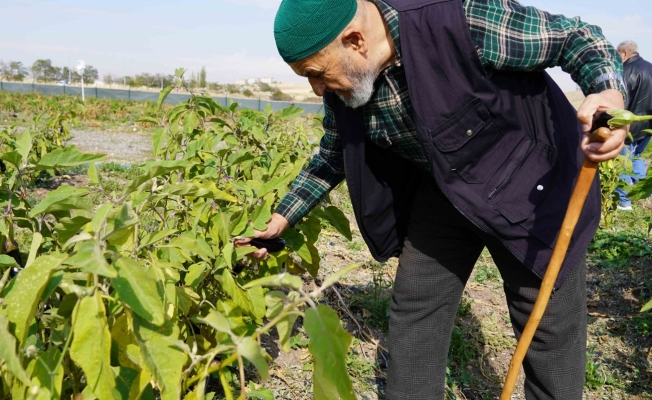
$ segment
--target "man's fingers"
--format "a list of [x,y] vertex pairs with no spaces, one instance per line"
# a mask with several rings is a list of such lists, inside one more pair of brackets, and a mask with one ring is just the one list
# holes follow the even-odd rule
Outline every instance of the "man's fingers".
[[263,248],[264,249],[260,249],[255,252],[250,254],[251,257],[258,259],[263,259],[267,257],[268,256],[268,252],[267,250]]
[[588,132],[592,129],[593,122],[596,117],[596,114],[599,110],[600,106],[598,98],[594,95],[588,95],[578,110],[577,115],[582,127],[583,132]]
[[626,136],[626,131],[623,129],[614,129],[609,139],[603,143],[598,142],[590,143],[588,135],[584,136],[581,146],[583,151],[591,161],[600,162],[615,158],[619,155],[623,147],[624,140]]

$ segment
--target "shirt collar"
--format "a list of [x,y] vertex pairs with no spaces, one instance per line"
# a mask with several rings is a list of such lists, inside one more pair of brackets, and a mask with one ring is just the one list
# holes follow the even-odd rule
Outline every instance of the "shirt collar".
[[388,26],[394,47],[395,51],[395,59],[396,57],[395,66],[402,66],[401,48],[399,34],[399,15],[396,10],[382,0],[369,0],[377,6],[381,14]]

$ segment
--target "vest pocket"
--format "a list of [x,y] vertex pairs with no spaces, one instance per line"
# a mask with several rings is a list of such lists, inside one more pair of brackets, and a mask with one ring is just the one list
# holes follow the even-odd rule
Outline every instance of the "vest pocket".
[[501,198],[495,209],[512,223],[519,223],[530,217],[537,205],[553,187],[560,167],[557,162],[557,153],[555,149],[542,143],[538,143],[521,166],[511,177],[500,194]]
[[432,141],[437,148],[444,156],[450,164],[452,169],[467,183],[482,183],[493,175],[498,166],[502,164],[506,155],[506,148],[497,145],[501,138],[500,131],[495,124],[493,119],[486,107],[477,97],[468,103],[456,114],[434,130],[429,130]]

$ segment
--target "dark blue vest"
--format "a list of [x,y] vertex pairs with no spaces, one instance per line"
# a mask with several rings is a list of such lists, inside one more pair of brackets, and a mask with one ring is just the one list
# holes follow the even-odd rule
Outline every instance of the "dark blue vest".
[[[481,229],[500,239],[527,267],[541,277],[545,273],[584,155],[580,149],[581,132],[575,110],[555,83],[545,72],[496,72],[489,74],[484,70],[471,37],[461,0],[385,0],[399,12],[401,47],[419,141],[424,148],[439,188],[464,216]],[[374,258],[381,261],[400,254],[410,211],[410,204],[419,173],[416,167],[390,150],[382,149],[366,140],[362,110],[347,107],[330,92],[325,98],[334,111],[339,134],[343,143],[346,178],[357,222]],[[600,221],[600,189],[597,177],[583,210],[557,283],[559,287],[572,266],[584,255]]]

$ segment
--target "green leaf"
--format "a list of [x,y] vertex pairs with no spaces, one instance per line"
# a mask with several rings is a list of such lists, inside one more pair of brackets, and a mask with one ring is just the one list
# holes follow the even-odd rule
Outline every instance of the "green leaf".
[[61,354],[57,347],[51,345],[48,350],[39,356],[35,361],[34,369],[31,374],[32,382],[39,385],[41,391],[48,390],[48,394],[47,398],[58,399],[62,396],[62,384],[64,376],[64,366],[58,363],[61,358]]
[[227,319],[222,314],[215,310],[210,310],[208,314],[204,317],[194,317],[193,320],[194,321],[208,325],[214,329],[219,332],[226,333],[230,335],[233,335],[230,325]]
[[627,194],[627,197],[632,200],[640,200],[645,199],[652,196],[652,177],[648,176],[647,178],[639,180],[632,190]]
[[161,149],[163,145],[167,140],[167,135],[164,130],[163,128],[157,128],[152,136],[153,150],[153,154],[156,158],[158,156]]
[[237,352],[254,365],[260,374],[262,381],[265,381],[268,377],[268,367],[266,359],[266,353],[258,343],[250,335],[241,339],[237,345]]
[[102,229],[105,225],[106,220],[109,214],[113,208],[113,203],[106,203],[97,208],[91,222],[91,229],[94,233],[103,235]]
[[58,242],[62,245],[68,241],[69,239],[78,234],[79,230],[80,230],[88,223],[92,220],[84,216],[77,215],[72,218],[67,217],[59,219],[58,224],[54,228],[58,235]]
[[282,349],[285,353],[289,353],[291,351],[290,344],[291,333],[294,325],[299,315],[294,314],[290,314],[283,318],[278,322],[276,326],[279,337],[279,341]]
[[50,213],[75,209],[88,210],[92,209],[92,203],[90,199],[85,197],[89,194],[89,191],[85,189],[78,189],[67,185],[63,185],[53,191],[48,193],[45,198],[32,209],[29,214],[29,217],[32,218],[39,214]]
[[15,259],[12,257],[4,254],[0,254],[0,267],[1,267],[19,268],[20,267],[17,263]]
[[15,283],[7,296],[5,300],[7,317],[10,323],[9,328],[22,346],[25,339],[29,325],[39,300],[52,274],[68,256],[58,253],[48,255],[37,258],[34,263],[20,272],[15,279]]
[[626,110],[610,109],[606,110],[607,114],[611,115],[612,117],[608,122],[610,129],[616,129],[624,126],[629,125],[635,122],[641,122],[649,120],[652,120],[652,116],[638,116],[631,112]]
[[146,235],[140,242],[140,246],[139,249],[145,248],[158,242],[161,240],[178,232],[175,228],[170,230],[166,230]]
[[188,266],[188,271],[184,279],[185,284],[191,287],[196,290],[198,285],[204,280],[205,276],[204,274],[207,268],[207,264],[205,262],[202,262],[191,265],[189,268]]
[[131,368],[121,366],[121,367],[112,367],[116,382],[116,390],[120,396],[120,400],[128,400],[131,388],[134,383],[138,377],[139,371]]
[[252,306],[252,313],[256,320],[256,322],[262,324],[262,318],[265,317],[266,311],[265,299],[265,295],[264,291],[262,287],[253,287],[246,291],[249,300]]
[[16,341],[13,335],[9,332],[8,328],[9,320],[4,315],[0,313],[0,360],[3,360],[4,364],[9,372],[26,386],[30,386],[31,384],[30,380],[22,366],[20,359],[16,353]]
[[266,318],[271,320],[279,314],[283,310],[285,302],[287,298],[284,292],[278,291],[270,291],[265,294]]
[[229,269],[223,268],[222,272],[219,280],[223,290],[232,300],[235,304],[242,308],[244,312],[249,313],[253,312],[253,307],[250,300],[247,295],[246,291],[242,289],[239,285],[237,285]]
[[258,286],[265,287],[285,287],[290,288],[296,290],[301,290],[302,286],[302,281],[300,277],[296,276],[286,273],[281,273],[283,274],[269,276],[257,279],[249,282],[243,286],[243,289],[247,289]]
[[70,293],[65,295],[61,301],[57,310],[57,314],[65,318],[71,317],[75,306],[76,306],[78,300],[78,296],[74,293]]
[[276,114],[277,119],[282,120],[289,120],[294,119],[302,115],[304,111],[304,109],[292,105],[288,107],[283,109]]
[[183,250],[190,254],[196,254],[200,257],[206,261],[208,261],[213,258],[213,254],[210,253],[210,248],[207,249],[199,244],[199,239],[195,239],[184,236],[180,236],[171,240],[168,246],[178,248]]
[[316,212],[317,216],[324,219],[330,223],[335,229],[343,235],[350,241],[352,240],[352,234],[349,220],[341,210],[334,206],[330,206],[323,209],[323,212]]
[[130,193],[135,191],[144,183],[156,177],[168,174],[174,171],[187,168],[195,164],[187,160],[168,160],[164,161],[157,161],[146,163],[143,167],[146,171],[145,173],[137,177],[128,184],[125,190],[125,193]]
[[230,235],[237,236],[243,233],[243,231],[247,228],[248,222],[248,218],[247,209],[243,207],[242,212],[237,214],[236,213],[237,217],[231,220],[229,227]]
[[642,307],[641,312],[645,312],[651,310],[652,310],[652,300]]
[[99,177],[96,166],[94,162],[89,163],[88,172],[88,176],[91,183],[95,184],[99,184]]
[[120,299],[126,303],[136,314],[149,321],[156,326],[162,326],[165,322],[165,316],[163,307],[157,287],[157,282],[146,273],[142,266],[132,259],[125,257],[121,257],[115,264],[118,276],[112,280],[112,285],[118,294]]
[[24,163],[28,159],[29,153],[32,147],[32,138],[30,133],[26,130],[23,134],[18,136],[15,142],[16,150],[20,155]]
[[81,152],[75,145],[62,148],[59,148],[43,156],[35,166],[35,171],[59,168],[68,168],[91,163],[103,159],[106,155],[86,154]]
[[360,267],[360,264],[353,264],[327,277],[323,282],[321,287],[325,289],[333,285],[338,282],[341,278],[349,273],[354,270]]
[[189,136],[200,123],[200,119],[199,115],[195,112],[194,111],[190,111],[185,115],[183,123],[184,131]]
[[224,246],[222,250],[222,254],[230,270],[231,268],[232,270],[232,258],[234,251],[234,246],[233,242],[229,242]]
[[250,381],[249,384],[249,390],[246,394],[247,398],[252,398],[262,400],[274,400],[274,395],[272,391],[268,389],[263,387],[256,389],[254,383]]
[[[315,386],[314,395],[314,400],[329,400],[338,397],[343,400],[355,400],[356,396],[347,372],[346,355],[352,340],[351,335],[343,329],[336,312],[324,305],[319,304],[317,310],[310,308],[305,312],[304,327],[311,340],[309,350],[314,360],[314,370],[313,381]],[[337,393],[337,397],[324,397],[325,395],[332,396],[333,393]]]
[[266,200],[262,206],[257,207],[251,217],[253,228],[260,231],[264,231],[267,227],[267,223],[270,221],[272,216],[271,211],[271,207],[273,202],[273,198],[271,197]]
[[151,373],[161,390],[161,400],[177,400],[181,398],[181,380],[183,368],[187,360],[187,354],[182,350],[184,344],[179,339],[179,328],[174,324],[169,322],[160,327],[153,326],[148,321],[134,315],[134,332],[140,347],[141,357],[147,370]]
[[282,238],[286,240],[286,245],[296,252],[299,256],[309,264],[313,264],[313,258],[310,249],[307,244],[303,235],[294,229],[288,229],[282,234]]
[[115,399],[113,391],[116,385],[110,363],[111,339],[106,317],[106,313],[101,294],[97,290],[94,295],[81,299],[73,314],[73,338],[70,348],[70,357],[84,372],[89,390],[101,400],[110,399]]
[[76,248],[76,254],[67,260],[66,261],[67,265],[77,266],[81,267],[81,270],[88,273],[95,274],[111,278],[114,278],[118,276],[117,272],[112,266],[108,264],[98,243],[94,240],[90,240],[79,243]]
[[173,185],[166,189],[165,192],[170,195],[174,195],[188,197],[211,197],[211,191],[205,188],[201,188],[197,183],[193,182],[185,182],[179,184]]
[[7,152],[0,155],[0,159],[4,161],[6,161],[12,164],[18,168],[20,168],[22,164],[22,157],[19,152],[15,151],[10,151],[12,152]]
[[162,89],[159,95],[159,97],[157,103],[157,110],[161,109],[163,103],[171,91],[174,89],[174,85],[169,85]]

